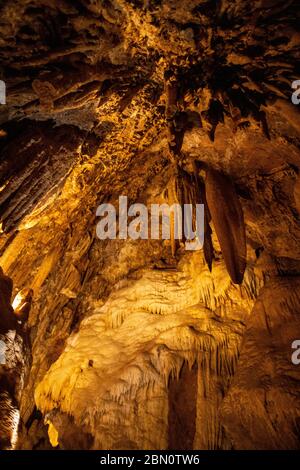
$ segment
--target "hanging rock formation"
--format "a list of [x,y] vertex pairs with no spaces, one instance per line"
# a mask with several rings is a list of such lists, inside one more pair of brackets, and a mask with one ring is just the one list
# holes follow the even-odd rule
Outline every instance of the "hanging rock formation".
[[241,284],[246,266],[246,239],[244,219],[242,208],[234,188],[233,184],[228,177],[214,170],[211,169],[206,172],[205,187],[207,202],[208,206],[220,245],[227,269],[232,280],[236,284]]

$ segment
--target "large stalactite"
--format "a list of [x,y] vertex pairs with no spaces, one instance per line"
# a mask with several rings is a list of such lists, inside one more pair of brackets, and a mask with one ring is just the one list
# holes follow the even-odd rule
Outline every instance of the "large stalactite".
[[[300,78],[300,13],[297,1],[265,0],[157,0],[0,0],[0,79],[6,83],[6,104],[0,104],[0,272],[0,338],[9,353],[0,366],[0,448],[41,449],[298,449],[300,445],[300,367],[291,362],[293,340],[300,339],[300,183],[300,105],[292,104],[293,83]],[[171,217],[171,240],[97,239],[97,205],[107,202],[117,207],[120,195],[127,195],[128,204],[204,204],[204,250],[185,251],[185,238],[175,238],[175,219]]]

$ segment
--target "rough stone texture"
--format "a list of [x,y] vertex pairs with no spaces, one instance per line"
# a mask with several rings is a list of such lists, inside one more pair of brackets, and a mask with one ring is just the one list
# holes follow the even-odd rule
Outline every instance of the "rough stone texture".
[[[90,316],[82,321],[79,332],[68,340],[66,348],[58,360],[50,369],[36,390],[35,399],[38,407],[49,413],[59,405],[61,410],[74,416],[76,423],[95,436],[95,446],[126,447],[129,439],[130,447],[139,448],[163,447],[162,443],[168,442],[168,421],[162,421],[162,408],[167,417],[168,397],[168,381],[170,377],[178,377],[185,360],[191,367],[198,359],[202,364],[201,379],[208,388],[210,370],[221,376],[225,388],[236,364],[242,332],[244,328],[243,321],[249,315],[255,294],[256,280],[251,270],[247,275],[248,282],[238,292],[231,283],[223,262],[215,268],[223,282],[218,286],[218,277],[213,277],[203,263],[199,254],[182,261],[178,271],[155,270],[143,272],[136,271],[134,279],[120,281],[107,301]],[[160,431],[153,435],[149,428],[147,407],[154,407],[152,414]],[[140,393],[145,396],[148,403],[146,408],[137,401],[137,410],[131,404],[134,396]],[[138,244],[130,249],[132,257],[139,248]],[[206,426],[212,428],[211,433],[218,432],[213,430],[214,423],[209,422]],[[221,308],[217,314],[217,305]]]
[[[299,448],[299,410],[295,402],[299,392],[300,368],[290,363],[292,340],[300,338],[300,326],[297,320],[300,265],[300,205],[299,201],[300,141],[299,106],[291,105],[292,81],[300,78],[300,23],[298,1],[262,0],[255,2],[244,0],[150,0],[10,0],[0,1],[0,76],[7,84],[7,106],[0,106],[0,266],[13,279],[15,292],[27,286],[35,291],[28,322],[32,347],[32,365],[20,402],[21,424],[18,447],[29,449],[62,448],[162,448],[175,447],[205,449],[254,448]],[[127,194],[129,202],[167,202],[179,200],[178,186],[184,193],[193,177],[196,165],[199,181],[205,185],[205,168],[229,175],[244,215],[247,240],[247,267],[241,287],[230,281],[212,222],[212,271],[205,265],[203,253],[185,253],[182,243],[120,240],[101,241],[96,238],[96,207],[102,202],[117,203],[119,195]],[[194,184],[185,196],[194,196]],[[184,396],[190,402],[184,409]]]
[[299,331],[300,294],[300,286],[299,279],[286,277],[285,279],[272,279],[262,291],[256,303],[249,319],[247,328],[244,335],[243,346],[236,373],[229,392],[222,406],[223,420],[226,432],[230,437],[235,448],[246,449],[293,449],[299,447],[299,428],[300,418],[298,373],[291,361],[291,351],[290,346],[294,339],[295,331]]
[[27,327],[24,321],[30,311],[31,296],[21,291],[15,299],[12,306],[12,292],[13,284],[10,278],[4,275],[2,269],[0,269],[0,303],[1,307],[0,336],[1,351],[0,358],[0,450],[10,450],[15,448],[17,442],[20,417],[20,403],[25,379],[29,369],[30,349],[30,344]]
[[197,400],[197,388],[198,382],[197,366],[195,366],[190,370],[185,363],[180,373],[178,380],[171,380],[169,384],[169,389],[168,393],[169,399],[168,403],[169,407],[168,420],[169,439],[168,440],[168,449],[188,450],[193,448],[194,439],[196,428]]

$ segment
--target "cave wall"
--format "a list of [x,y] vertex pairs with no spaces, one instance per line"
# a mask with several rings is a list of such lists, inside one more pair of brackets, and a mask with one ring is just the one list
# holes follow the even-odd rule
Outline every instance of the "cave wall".
[[[300,236],[300,136],[299,107],[291,102],[292,82],[300,78],[299,9],[296,1],[262,0],[254,2],[243,0],[213,2],[198,0],[126,1],[9,0],[0,3],[0,77],[7,84],[7,103],[0,106],[0,265],[13,282],[13,293],[30,286],[35,294],[26,326],[31,346],[25,356],[30,365],[18,403],[21,418],[17,448],[26,449],[138,449],[216,449],[299,448],[299,395],[300,367],[291,363],[291,343],[300,337],[299,312]],[[148,204],[175,201],[174,186],[192,179],[196,169],[198,180],[208,188],[208,175],[223,175],[211,179],[209,199],[224,216],[226,226],[220,231],[215,220],[210,221],[212,248],[210,264],[204,251],[188,253],[180,242],[148,240],[99,240],[96,236],[96,207],[105,201],[117,206],[119,195],[128,195],[128,201]],[[247,266],[240,286],[234,283],[228,272],[228,263],[243,257],[243,235],[230,208],[239,207],[247,242]],[[229,181],[226,194],[221,181]],[[231,243],[237,233],[239,242]]]
[[237,370],[229,392],[222,405],[222,421],[227,432],[237,448],[244,449],[294,449],[299,447],[299,401],[298,372],[291,360],[291,345],[294,341],[295,333],[299,331],[299,278],[288,277],[272,279],[262,290],[255,304],[245,332],[241,354]]

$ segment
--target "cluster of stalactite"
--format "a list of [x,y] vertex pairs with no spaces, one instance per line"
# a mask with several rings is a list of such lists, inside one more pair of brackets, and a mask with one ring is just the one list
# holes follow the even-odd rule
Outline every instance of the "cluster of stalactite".
[[[243,211],[233,183],[229,176],[198,161],[193,161],[193,174],[191,175],[183,169],[181,150],[185,132],[189,125],[189,120],[187,116],[180,113],[178,109],[178,103],[179,99],[178,92],[181,86],[174,74],[165,72],[165,86],[166,100],[165,115],[168,132],[169,158],[174,171],[167,187],[167,198],[170,205],[178,204],[182,207],[186,204],[194,205],[199,204],[204,204],[204,257],[209,268],[211,271],[214,257],[214,251],[212,242],[210,222],[212,222],[218,238],[228,272],[232,280],[236,284],[242,283],[246,265],[246,235]],[[171,246],[173,257],[176,249],[175,230],[176,222],[174,212],[171,215]],[[213,122],[213,134],[218,123],[218,118]],[[193,223],[195,231],[196,222],[194,217]],[[202,170],[203,176],[198,174]]]
[[[206,262],[210,270],[212,269],[214,253],[212,240],[210,222],[212,223],[217,235],[229,275],[235,284],[240,284],[242,283],[246,265],[246,238],[244,218],[242,208],[235,190],[234,185],[228,176],[223,173],[210,169],[205,169],[205,178],[200,177],[195,162],[195,171],[194,175],[190,175],[184,171],[179,167],[175,167],[174,174],[168,184],[166,193],[169,205],[178,204],[182,207],[187,203],[195,207],[196,204],[203,204],[205,213],[204,220],[204,244],[203,249]],[[174,212],[171,215],[171,246],[173,257],[176,249],[175,228],[176,223]],[[194,213],[194,226],[195,229],[196,222]]]

